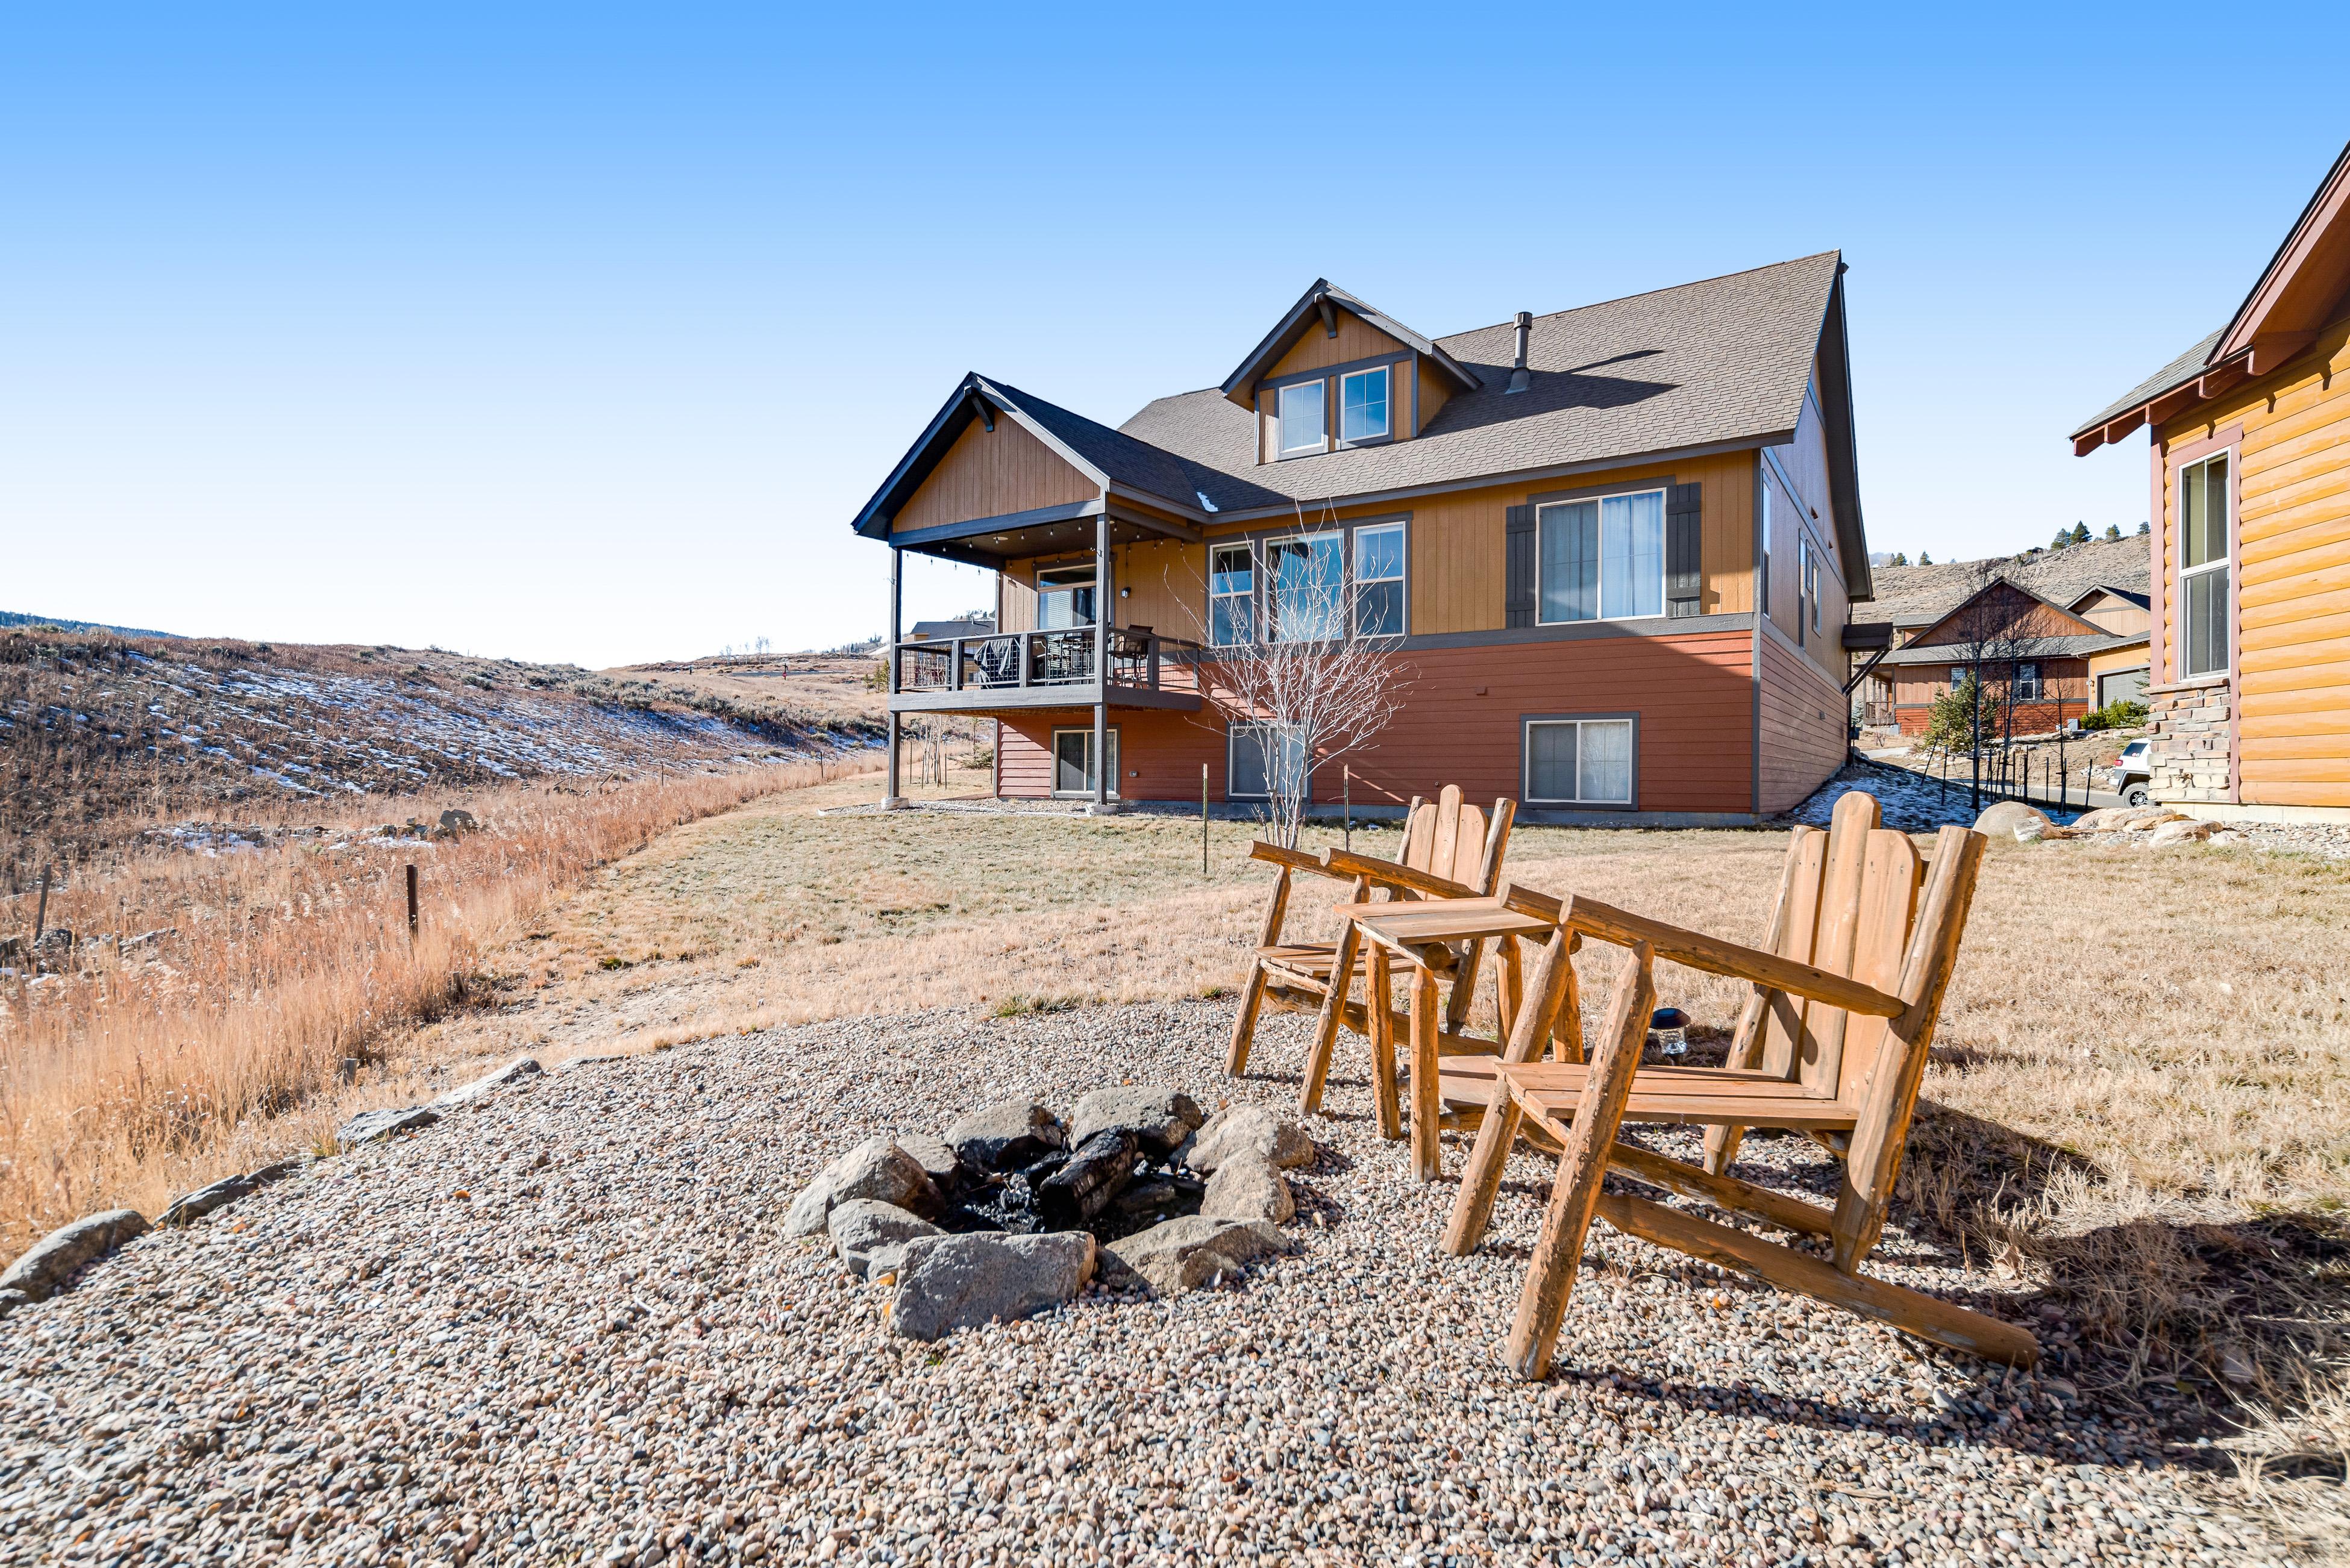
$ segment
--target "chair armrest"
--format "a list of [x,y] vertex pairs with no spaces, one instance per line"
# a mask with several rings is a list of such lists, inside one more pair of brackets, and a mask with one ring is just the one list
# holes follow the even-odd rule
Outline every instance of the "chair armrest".
[[1908,1009],[1901,999],[1862,982],[1810,965],[1631,913],[1579,895],[1564,899],[1509,883],[1500,895],[1503,907],[1622,947],[1648,943],[1656,956],[1692,969],[1745,980],[1776,990],[1869,1016],[1898,1017]]
[[1452,898],[1481,897],[1477,889],[1454,880],[1409,867],[1396,862],[1378,859],[1336,847],[1325,853],[1329,867],[1348,876],[1360,877],[1392,888],[1403,888],[1439,898]]
[[1322,857],[1259,840],[1252,843],[1249,857],[1281,866],[1294,871],[1309,873],[1344,881],[1354,880],[1354,873],[1333,869]]

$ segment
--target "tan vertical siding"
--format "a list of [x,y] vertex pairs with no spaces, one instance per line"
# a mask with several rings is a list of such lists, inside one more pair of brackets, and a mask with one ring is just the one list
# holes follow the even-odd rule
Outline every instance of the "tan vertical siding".
[[1090,500],[1099,493],[1098,487],[1008,415],[998,417],[993,433],[975,420],[954,441],[946,455],[891,520],[894,533]]
[[1267,379],[1408,350],[1408,346],[1341,309],[1336,316],[1338,329],[1336,338],[1327,336],[1317,316],[1310,318],[1304,337],[1264,373]]

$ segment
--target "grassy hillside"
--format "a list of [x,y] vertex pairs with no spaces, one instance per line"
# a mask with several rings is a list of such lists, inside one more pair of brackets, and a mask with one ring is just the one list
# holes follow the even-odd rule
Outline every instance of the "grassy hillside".
[[45,627],[0,631],[0,890],[14,890],[50,860],[68,866],[154,824],[228,816],[242,822],[305,822],[331,804],[338,816],[362,801],[381,797],[387,819],[422,804],[430,815],[472,789],[536,780],[575,785],[822,756],[877,742],[882,732],[880,694],[860,683],[870,659],[813,657],[775,679],[711,681],[688,671],[586,670],[383,647],[276,645],[220,639],[156,639]]

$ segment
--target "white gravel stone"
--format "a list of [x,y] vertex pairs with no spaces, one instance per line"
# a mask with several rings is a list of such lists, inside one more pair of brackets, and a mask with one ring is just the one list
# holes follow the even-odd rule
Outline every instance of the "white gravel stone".
[[[533,1081],[421,1134],[326,1160],[238,1202],[233,1219],[140,1239],[54,1300],[18,1308],[0,1330],[0,1559],[34,1563],[617,1563],[1197,1564],[1541,1563],[1832,1564],[2273,1563],[2282,1552],[2193,1455],[2166,1386],[2129,1383],[2127,1355],[2086,1361],[2062,1320],[2039,1321],[2052,1355],[2036,1376],[1982,1366],[1596,1226],[1552,1381],[1522,1386],[1498,1364],[1553,1162],[1514,1157],[1486,1246],[1458,1261],[1436,1249],[1467,1145],[1446,1138],[1444,1182],[1413,1181],[1407,1146],[1378,1137],[1359,1054],[1344,1053],[1311,1133],[1325,1153],[1298,1191],[1300,1251],[1227,1286],[1156,1301],[1097,1285],[1055,1312],[919,1345],[889,1330],[890,1291],[850,1279],[826,1251],[785,1239],[782,1201],[877,1127],[938,1127],[976,1101],[1031,1094],[1067,1106],[1139,1054],[1152,1077],[1292,1115],[1295,1079],[1222,1077],[1230,1000],[988,1019],[941,1012],[725,1037]],[[2021,1318],[2027,1290],[1903,1231],[1898,1209],[1873,1272]],[[1833,1158],[1808,1140],[1750,1136],[1741,1165],[1832,1193]],[[1257,1047],[1268,1064],[1302,1061],[1310,1016],[1267,1019]],[[1694,1133],[1638,1128],[1658,1148],[1687,1154]]]

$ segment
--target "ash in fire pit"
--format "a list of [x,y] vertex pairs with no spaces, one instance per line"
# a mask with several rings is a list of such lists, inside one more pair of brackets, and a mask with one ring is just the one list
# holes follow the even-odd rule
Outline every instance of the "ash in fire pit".
[[961,1118],[940,1137],[899,1135],[868,1140],[827,1170],[794,1203],[786,1231],[796,1237],[826,1231],[852,1273],[897,1282],[892,1324],[915,1338],[933,1339],[958,1326],[1025,1315],[1070,1299],[1099,1271],[1167,1294],[1218,1282],[1257,1257],[1292,1250],[1280,1228],[1295,1208],[1283,1168],[1311,1163],[1315,1148],[1302,1130],[1253,1106],[1224,1110],[1208,1121],[1191,1096],[1171,1088],[1116,1086],[1085,1096],[1066,1123],[1048,1107],[1024,1099],[990,1106]]

